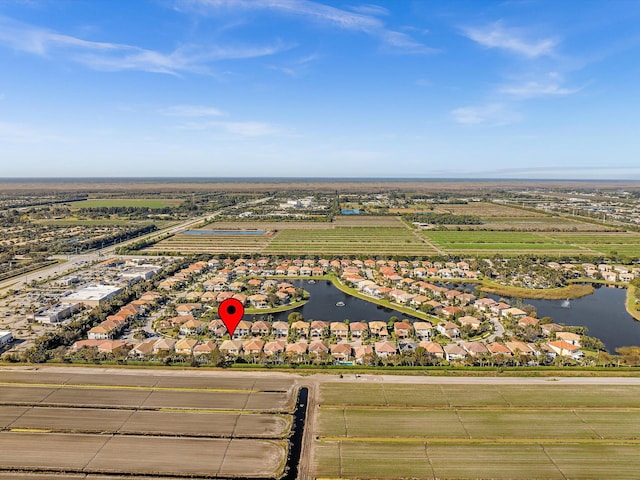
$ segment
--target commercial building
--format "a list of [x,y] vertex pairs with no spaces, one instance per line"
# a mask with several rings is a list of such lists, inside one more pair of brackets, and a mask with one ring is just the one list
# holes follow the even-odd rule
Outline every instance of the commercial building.
[[119,294],[124,289],[115,286],[98,284],[99,285],[90,285],[65,296],[60,298],[60,302],[67,304],[72,303],[81,304],[90,307],[94,307]]
[[62,303],[40,311],[35,314],[34,319],[36,322],[43,323],[57,323],[67,318],[80,309],[80,305],[77,303]]
[[141,280],[145,280],[150,279],[162,268],[158,266],[145,264],[140,266],[127,268],[122,271],[120,275],[123,279],[134,280],[138,279]]

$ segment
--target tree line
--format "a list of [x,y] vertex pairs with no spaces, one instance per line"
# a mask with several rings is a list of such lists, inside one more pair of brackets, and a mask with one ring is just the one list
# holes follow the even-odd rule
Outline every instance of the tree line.
[[480,217],[472,215],[459,215],[447,213],[417,212],[419,213],[403,214],[401,217],[407,221],[440,225],[478,225],[483,223]]

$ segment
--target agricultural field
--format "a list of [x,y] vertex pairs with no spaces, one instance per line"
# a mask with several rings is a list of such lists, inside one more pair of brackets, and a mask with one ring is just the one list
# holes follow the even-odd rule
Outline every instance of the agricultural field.
[[471,385],[437,384],[402,384],[386,381],[371,383],[326,383],[321,386],[318,435],[315,447],[315,473],[318,478],[408,478],[469,479],[481,478],[504,479],[588,479],[597,478],[630,479],[637,477],[637,459],[634,455],[640,442],[640,412],[637,399],[640,394],[640,385],[552,384],[521,385],[497,382]]
[[527,210],[499,204],[486,202],[473,202],[466,204],[439,204],[434,207],[434,213],[449,213],[457,215],[473,215],[481,218],[483,223],[479,225],[465,225],[460,227],[466,230],[490,229],[510,231],[538,231],[542,232],[551,231],[601,231],[612,230],[611,227],[588,222],[584,222],[574,218],[549,214],[544,212]]
[[528,217],[495,217],[483,218],[483,225],[466,225],[462,228],[469,230],[477,230],[488,229],[510,231],[553,232],[567,232],[582,231],[589,232],[614,231],[615,229],[606,225],[584,222],[566,217],[548,215],[550,216]]
[[434,205],[434,213],[449,213],[457,215],[471,215],[478,216],[482,218],[501,218],[510,217],[514,218],[523,217],[540,217],[547,216],[545,213],[522,209],[491,202],[471,202],[466,204],[452,204],[444,203]]
[[[215,222],[201,229],[202,234],[184,233],[175,235],[145,249],[150,253],[172,252],[193,253],[289,254],[302,255],[310,254],[321,255],[399,255],[416,256],[438,254],[524,254],[535,253],[547,255],[596,255],[616,252],[621,255],[640,256],[640,234],[624,232],[581,232],[547,231],[543,228],[538,231],[514,231],[510,225],[500,230],[425,230],[417,231],[404,223],[399,217],[363,216],[343,216],[336,219],[333,223],[325,222]],[[524,220],[537,219],[565,222],[571,221],[560,217],[533,216],[518,217]],[[257,231],[264,234],[243,234],[244,231],[252,232]],[[512,207],[497,205],[499,209]],[[220,232],[211,235],[208,231]]]
[[[145,249],[145,252],[153,253],[166,252],[197,253],[258,253],[264,250],[278,231],[290,229],[315,230],[324,230],[334,228],[330,223],[322,222],[214,222],[198,230],[192,230],[190,234],[182,233],[166,239]],[[254,232],[252,231],[264,232],[264,234],[242,234],[243,231]],[[225,234],[208,234],[207,231],[225,232]]]
[[267,233],[260,235],[224,234],[189,234],[183,233],[168,238],[147,248],[143,251],[153,254],[167,252],[179,252],[184,254],[199,253],[245,253],[249,254],[263,251],[264,249],[272,239],[273,233]]
[[[167,252],[171,251],[187,253],[239,253],[345,255],[362,253],[376,255],[424,255],[438,253],[435,249],[419,236],[413,232],[397,217],[376,217],[346,218],[340,217],[335,223],[321,222],[219,222],[208,225],[201,230],[204,234],[179,234],[148,247],[145,251],[152,253]],[[242,231],[252,231],[265,232],[261,235],[251,234],[243,234]],[[226,233],[206,234],[211,230]]]
[[335,227],[334,229],[313,231],[301,230],[284,230],[278,233],[264,250],[265,253],[274,254],[288,254],[351,255],[361,254],[372,255],[425,255],[437,253],[435,249],[405,227]]
[[89,208],[128,207],[158,209],[177,206],[181,205],[184,201],[183,199],[166,198],[94,198],[68,204],[74,209]]
[[543,234],[524,232],[487,231],[424,231],[420,233],[431,242],[447,252],[452,253],[467,253],[471,254],[480,253],[498,253],[523,254],[535,252],[545,254],[593,254],[596,253],[580,246],[566,243]]
[[640,255],[640,234],[620,232],[561,233],[486,231],[423,231],[419,233],[436,246],[449,253],[506,253],[513,254],[526,253],[584,255],[608,254],[614,251],[621,255],[636,256]]
[[369,216],[347,215],[345,216],[339,216],[334,219],[333,225],[337,227],[384,227],[407,228],[399,217],[393,216]]
[[332,224],[328,222],[306,222],[302,221],[280,222],[233,222],[224,221],[208,224],[200,230],[247,230],[270,231],[276,231],[292,229],[317,230],[324,230],[333,228]]
[[102,371],[57,373],[0,370],[0,476],[15,470],[23,472],[60,472],[62,479],[82,474],[120,475],[135,479],[148,474],[165,479],[189,476],[193,478],[248,477],[278,478],[285,468],[295,398],[292,381],[233,376],[191,376],[127,371],[123,376]]
[[623,232],[601,232],[597,233],[560,233],[548,234],[548,237],[558,241],[580,246],[595,251],[606,254],[617,252],[617,254],[631,256],[640,256],[640,234]]

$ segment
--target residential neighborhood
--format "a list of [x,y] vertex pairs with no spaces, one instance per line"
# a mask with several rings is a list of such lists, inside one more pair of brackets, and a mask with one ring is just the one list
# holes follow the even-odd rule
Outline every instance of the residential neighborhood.
[[[472,285],[463,281],[482,277],[482,272],[471,268],[473,262],[403,261],[375,259],[330,259],[214,258],[192,262],[168,274],[161,274],[172,263],[160,258],[142,268],[140,260],[109,258],[93,268],[103,269],[105,285],[89,287],[80,284],[74,292],[61,295],[60,306],[65,299],[86,297],[88,305],[71,303],[79,314],[108,300],[112,293],[133,284],[120,273],[140,269],[153,272],[145,281],[157,276],[154,290],[143,291],[86,331],[85,338],[74,341],[61,357],[71,361],[99,361],[111,359],[120,361],[185,362],[199,364],[243,362],[269,364],[293,363],[358,365],[520,365],[565,362],[580,364],[585,358],[583,339],[587,339],[587,351],[599,346],[579,328],[555,324],[551,318],[538,319],[529,305],[507,303],[505,299],[472,293]],[[382,301],[399,312],[389,319],[365,318],[340,321],[334,318],[305,318],[297,310],[311,298],[305,288],[317,282],[333,282],[371,301]],[[246,314],[231,337],[217,313],[217,306],[227,298],[235,298],[245,306]],[[50,321],[50,325],[63,324],[78,314],[69,312],[66,320]],[[106,279],[119,281],[107,286]],[[43,318],[40,311],[31,318]],[[89,295],[86,290],[103,293]],[[545,268],[559,268],[552,264]]]

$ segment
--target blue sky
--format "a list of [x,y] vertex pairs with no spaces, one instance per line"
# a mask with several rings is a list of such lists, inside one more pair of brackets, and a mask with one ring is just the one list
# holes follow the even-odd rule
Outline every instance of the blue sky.
[[631,0],[605,1],[574,0],[522,1],[395,0],[378,2],[286,0],[4,0],[0,1],[0,155],[3,177],[88,176],[126,176],[253,177],[259,176],[563,178],[640,179],[640,2]]

